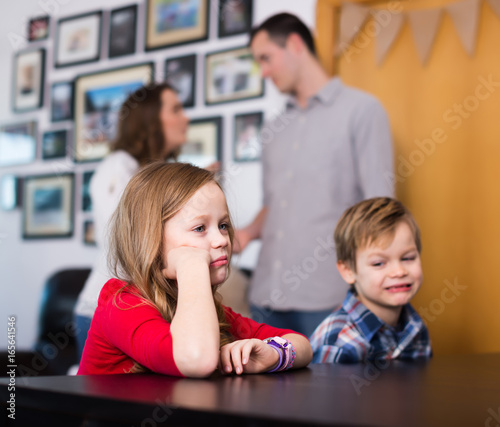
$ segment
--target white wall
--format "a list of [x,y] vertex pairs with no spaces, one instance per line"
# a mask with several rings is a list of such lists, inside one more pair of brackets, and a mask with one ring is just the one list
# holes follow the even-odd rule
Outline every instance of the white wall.
[[[38,134],[48,130],[67,127],[71,129],[71,124],[57,126],[50,122],[50,112],[48,108],[48,90],[52,82],[70,80],[77,74],[150,60],[155,62],[156,80],[163,76],[163,63],[166,58],[195,52],[199,55],[198,62],[199,66],[196,107],[187,110],[188,117],[194,118],[221,114],[224,118],[223,141],[223,152],[231,149],[232,118],[235,113],[263,110],[269,119],[283,106],[283,98],[270,83],[266,82],[265,98],[207,107],[203,104],[202,57],[207,52],[246,45],[248,37],[244,35],[221,39],[217,39],[217,0],[212,0],[210,34],[208,42],[196,43],[147,53],[142,49],[143,42],[144,2],[139,2],[138,49],[136,55],[110,60],[105,58],[96,63],[58,69],[53,68],[53,38],[56,21],[60,18],[102,9],[104,2],[100,0],[24,0],[13,2],[2,2],[0,9],[0,124],[36,119],[38,123]],[[73,238],[61,239],[21,240],[22,210],[0,211],[0,320],[6,327],[8,315],[17,316],[17,347],[21,349],[31,347],[35,340],[39,305],[44,282],[49,275],[63,268],[78,266],[91,266],[96,255],[96,249],[82,244],[82,229],[84,219],[90,218],[90,214],[81,211],[80,190],[83,171],[95,169],[96,163],[75,164],[68,158],[65,164],[76,173],[75,216],[75,229]],[[13,35],[26,36],[26,21],[32,17],[47,14],[51,15],[51,38],[36,44],[47,49],[45,80],[45,93],[44,108],[30,113],[16,114],[11,112],[12,60],[16,50],[10,41]],[[259,211],[261,204],[261,170],[260,163],[232,164],[228,161],[222,166],[228,170],[232,170],[231,179],[226,189],[229,203],[236,225],[245,225]],[[285,11],[297,14],[312,28],[314,22],[315,0],[254,0],[254,24],[259,23],[272,14]],[[37,160],[31,164],[13,167],[0,168],[0,176],[12,173],[19,176],[51,173],[55,172],[54,162]],[[260,245],[256,241],[242,255],[233,259],[237,265],[253,268]],[[133,0],[105,0],[106,12],[114,8],[131,4]],[[7,334],[0,335],[0,349],[7,347]],[[106,52],[107,16],[103,31],[103,48]]]

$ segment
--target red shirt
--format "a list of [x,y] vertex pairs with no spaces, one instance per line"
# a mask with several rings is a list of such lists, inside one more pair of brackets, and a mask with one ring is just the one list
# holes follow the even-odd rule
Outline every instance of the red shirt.
[[[175,376],[183,376],[176,366],[173,356],[173,346],[169,323],[163,319],[159,311],[151,305],[147,304],[143,298],[131,287],[127,287],[116,299],[117,306],[114,302],[116,292],[123,287],[126,283],[112,278],[104,286],[101,291],[98,302],[98,306],[93,317],[78,371],[78,375],[99,374],[116,374],[127,373],[134,365],[134,360],[154,372]],[[226,319],[231,326],[229,331],[236,340],[253,338],[262,339],[274,336],[281,336],[295,332],[291,330],[275,328],[262,323],[258,323],[232,311],[229,307],[225,307]]]

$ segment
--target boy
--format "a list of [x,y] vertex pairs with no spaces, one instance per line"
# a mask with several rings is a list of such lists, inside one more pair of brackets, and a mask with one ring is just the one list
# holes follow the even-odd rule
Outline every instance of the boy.
[[342,277],[350,286],[342,306],[330,314],[316,329],[310,338],[314,354],[312,363],[349,363],[380,359],[409,359],[432,356],[428,331],[422,320],[409,303],[420,287],[423,279],[420,257],[421,248],[420,231],[412,215],[399,201],[384,196],[362,201],[349,208],[340,219],[334,233],[337,255],[337,267]]

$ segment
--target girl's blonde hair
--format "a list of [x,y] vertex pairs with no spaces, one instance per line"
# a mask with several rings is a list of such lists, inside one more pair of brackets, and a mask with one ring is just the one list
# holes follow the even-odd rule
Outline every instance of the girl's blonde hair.
[[[135,287],[147,303],[156,307],[167,322],[171,322],[176,310],[178,295],[176,281],[165,278],[162,273],[163,265],[163,233],[165,223],[175,215],[201,187],[209,183],[215,183],[222,189],[212,172],[184,163],[176,163],[154,162],[144,167],[131,179],[124,192],[111,220],[110,227],[108,263],[111,270],[117,278],[127,283],[121,291],[129,287]],[[226,320],[220,296],[217,292],[217,287],[213,287],[214,300],[219,321],[221,334],[220,345],[226,344],[232,340],[228,332],[229,326]],[[233,242],[234,230],[229,219],[228,230],[231,246]]]

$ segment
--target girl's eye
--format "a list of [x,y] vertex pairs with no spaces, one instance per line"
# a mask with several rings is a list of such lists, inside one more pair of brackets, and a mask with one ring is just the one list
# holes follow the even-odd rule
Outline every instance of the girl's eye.
[[219,228],[222,230],[228,230],[228,225],[227,223],[223,223],[221,224],[220,224]]
[[377,267],[383,266],[384,263],[381,261],[380,262],[376,262],[372,263],[372,266]]
[[194,229],[193,231],[199,232],[203,232],[205,229],[205,227],[203,226],[199,226],[195,228]]
[[412,255],[413,256],[408,256],[401,259],[404,261],[414,261],[416,258],[416,256]]

